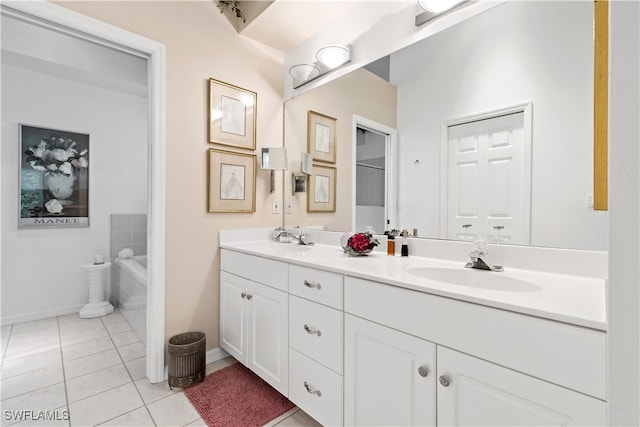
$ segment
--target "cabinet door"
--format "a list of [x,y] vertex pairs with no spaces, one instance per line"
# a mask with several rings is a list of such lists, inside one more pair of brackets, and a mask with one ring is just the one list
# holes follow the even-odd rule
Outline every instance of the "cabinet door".
[[437,408],[438,426],[553,426],[582,425],[606,425],[606,406],[605,402],[503,367],[442,347],[438,346],[437,354],[439,383],[437,393],[438,399]]
[[344,370],[345,392],[345,425],[435,425],[435,345],[429,342],[348,314],[345,317],[345,366]]
[[253,282],[250,282],[252,286],[246,304],[249,308],[249,368],[277,390],[286,396],[288,389],[288,294],[273,288]]
[[239,277],[222,271],[220,277],[220,346],[236,359],[246,366],[248,365],[247,350],[248,341],[247,332],[247,314],[246,297],[250,284],[248,280]]

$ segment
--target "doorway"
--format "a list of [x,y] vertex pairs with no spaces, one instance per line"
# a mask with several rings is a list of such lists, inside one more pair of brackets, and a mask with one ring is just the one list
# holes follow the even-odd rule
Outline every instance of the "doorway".
[[77,13],[63,7],[47,2],[14,2],[10,5],[2,4],[2,13],[49,28],[55,31],[128,53],[134,52],[146,58],[147,63],[149,111],[148,116],[148,150],[149,154],[147,180],[149,184],[147,205],[148,221],[147,225],[148,247],[147,263],[148,287],[146,359],[146,374],[151,382],[162,382],[164,378],[164,348],[165,334],[164,327],[165,307],[164,300],[165,276],[164,272],[165,250],[164,244],[165,238],[165,114],[165,45],[114,26]]
[[392,128],[362,117],[354,116],[353,135],[353,178],[352,226],[354,231],[363,231],[371,228],[376,234],[381,234],[385,231],[396,226],[396,192],[395,183],[396,171],[395,164],[397,131]]

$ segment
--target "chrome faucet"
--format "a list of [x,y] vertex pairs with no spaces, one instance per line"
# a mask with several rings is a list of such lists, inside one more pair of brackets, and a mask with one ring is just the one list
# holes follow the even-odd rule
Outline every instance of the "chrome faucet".
[[495,265],[490,261],[489,256],[488,244],[483,240],[479,239],[474,242],[474,250],[469,253],[470,261],[466,263],[465,267],[469,268],[473,268],[493,271],[497,272],[501,272],[505,269],[501,266]]
[[315,244],[314,243],[309,241],[307,236],[304,231],[304,229],[299,226],[295,228],[300,228],[300,233],[299,235],[291,234],[291,238],[292,238],[297,241],[301,245],[307,246],[311,246]]
[[278,227],[275,229],[273,241],[284,243],[289,243],[291,238],[292,234],[287,231],[284,227]]

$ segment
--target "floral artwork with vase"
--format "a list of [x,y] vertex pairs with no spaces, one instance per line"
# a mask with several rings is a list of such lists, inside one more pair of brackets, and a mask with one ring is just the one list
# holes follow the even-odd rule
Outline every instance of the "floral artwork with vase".
[[20,181],[20,228],[45,227],[69,227],[88,226],[89,147],[89,135],[71,132],[20,125],[21,160]]

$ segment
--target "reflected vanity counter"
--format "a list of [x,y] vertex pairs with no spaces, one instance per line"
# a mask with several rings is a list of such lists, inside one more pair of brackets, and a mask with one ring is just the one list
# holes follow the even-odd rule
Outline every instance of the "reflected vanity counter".
[[[269,382],[276,372],[286,372],[280,391],[322,424],[366,425],[382,418],[393,424],[447,424],[468,416],[467,423],[486,425],[517,425],[527,421],[542,425],[605,425],[606,421],[606,253],[598,252],[492,245],[489,249],[495,262],[504,266],[504,273],[464,268],[473,245],[462,242],[410,239],[410,257],[387,256],[384,241],[367,257],[348,257],[339,245],[340,233],[309,231],[310,247],[272,241],[272,229],[221,231],[221,346],[235,357],[237,348],[250,352],[262,372],[255,372]],[[232,340],[240,335],[227,317],[235,303],[231,289],[240,289],[237,280],[247,280],[246,290],[261,284],[277,289],[281,308],[275,318],[288,320],[289,330],[268,340],[280,343],[278,354],[262,357]],[[250,309],[265,317],[265,306],[258,310],[258,301],[276,301],[275,295],[263,299],[243,289],[238,298],[257,305]],[[270,360],[278,360],[285,365],[264,371]],[[408,406],[397,398],[402,395],[416,401]],[[365,374],[365,368],[381,372],[373,378]],[[379,409],[375,402],[389,401],[389,405]],[[432,401],[431,409],[421,408],[424,401]],[[314,393],[322,389],[322,400]],[[262,342],[254,335],[253,344]]]

